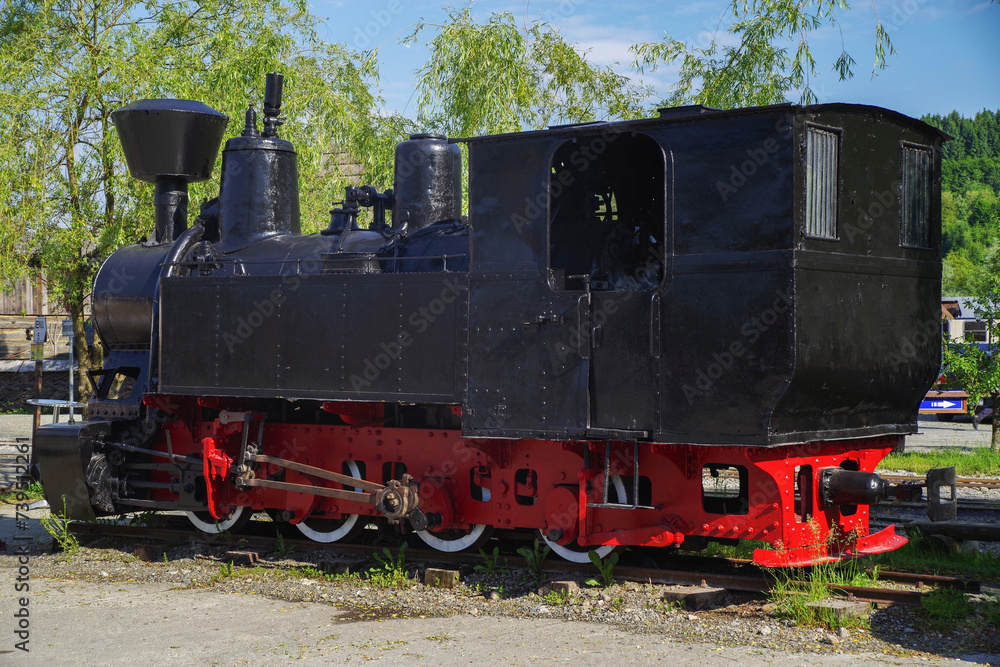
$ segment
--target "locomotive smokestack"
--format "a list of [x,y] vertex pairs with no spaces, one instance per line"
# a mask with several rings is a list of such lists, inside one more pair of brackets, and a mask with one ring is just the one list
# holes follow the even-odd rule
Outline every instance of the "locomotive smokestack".
[[141,100],[113,112],[112,119],[116,126],[130,172],[138,180],[155,183],[155,229],[151,244],[172,243],[187,227],[188,183],[203,181],[210,177],[229,117],[201,103],[192,100]]

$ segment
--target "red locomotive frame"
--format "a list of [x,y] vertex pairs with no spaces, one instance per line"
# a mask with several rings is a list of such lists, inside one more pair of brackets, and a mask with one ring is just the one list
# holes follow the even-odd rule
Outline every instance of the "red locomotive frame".
[[[409,472],[419,485],[419,508],[444,517],[435,531],[465,531],[482,524],[502,529],[537,529],[550,542],[571,548],[625,545],[668,547],[694,538],[760,540],[773,548],[756,550],[754,561],[765,566],[801,565],[867,555],[895,549],[907,542],[890,527],[869,535],[867,505],[822,505],[818,491],[820,470],[828,467],[871,473],[902,436],[796,445],[765,449],[617,442],[465,439],[460,431],[385,427],[381,423],[381,404],[327,403],[324,408],[355,424],[339,426],[275,423],[263,424],[260,450],[267,455],[339,473],[352,460],[368,482],[385,483]],[[245,421],[165,421],[159,440],[164,445],[168,432],[174,456],[197,455],[204,461],[209,513],[221,521],[233,508],[282,509],[292,525],[309,517],[382,516],[371,503],[323,497],[276,489],[238,489],[230,472],[244,438]],[[182,415],[196,415],[195,407],[238,409],[236,400],[149,395],[144,403]],[[737,469],[738,489],[716,494],[705,488],[703,471],[711,467]],[[343,488],[313,476],[285,469],[284,483]],[[605,474],[626,478],[609,504],[603,497]],[[637,468],[648,478],[675,480],[671,485],[636,483],[629,479]],[[264,463],[255,473],[257,479],[269,479],[283,468]],[[168,472],[154,474],[155,481],[170,482]],[[255,438],[260,423],[254,418],[250,436]],[[175,497],[164,490],[160,497],[168,501]]]

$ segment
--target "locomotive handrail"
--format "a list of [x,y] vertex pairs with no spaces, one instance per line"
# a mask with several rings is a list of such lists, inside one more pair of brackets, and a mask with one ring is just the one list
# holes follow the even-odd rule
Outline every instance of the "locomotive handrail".
[[[468,258],[468,253],[449,255],[429,255],[396,257],[382,256],[372,253],[331,253],[322,255],[322,261],[356,261],[360,259],[369,259],[379,261],[404,261],[433,260],[438,259],[443,260]],[[294,262],[297,266],[304,260],[300,259],[255,260],[233,259],[231,260],[211,260],[207,261],[189,260],[180,260],[172,262],[163,262],[158,266],[165,267],[188,267],[206,264],[231,265],[251,265],[288,264]]]

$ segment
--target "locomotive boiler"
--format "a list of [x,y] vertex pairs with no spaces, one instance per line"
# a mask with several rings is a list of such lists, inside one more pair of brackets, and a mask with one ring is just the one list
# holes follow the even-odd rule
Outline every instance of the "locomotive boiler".
[[[43,426],[35,439],[47,498],[75,519],[139,510],[184,511],[201,531],[234,530],[260,510],[322,543],[351,539],[369,522],[393,522],[443,552],[476,548],[496,530],[536,531],[558,555],[581,562],[620,546],[760,540],[754,560],[767,566],[806,563],[891,550],[906,542],[890,528],[870,534],[868,506],[901,492],[872,472],[915,429],[919,403],[940,368],[940,155],[944,134],[921,122],[875,106],[836,104],[720,110],[697,106],[662,109],[656,118],[559,126],[545,130],[463,139],[417,134],[397,146],[392,190],[348,187],[323,232],[301,235],[295,149],[280,137],[281,77],[268,75],[261,128],[253,108],[223,148],[219,192],[188,224],[187,183],[209,179],[229,119],[204,104],[180,100],[142,100],[113,114],[132,176],[155,184],[155,222],[149,239],[113,252],[94,279],[94,317],[107,355],[84,423]],[[463,214],[462,143],[468,152],[468,214]]]

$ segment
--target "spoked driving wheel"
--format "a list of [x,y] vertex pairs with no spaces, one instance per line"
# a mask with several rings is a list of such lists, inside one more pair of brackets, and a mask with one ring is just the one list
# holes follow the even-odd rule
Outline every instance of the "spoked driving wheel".
[[[311,540],[322,543],[330,543],[352,539],[365,527],[366,522],[358,514],[350,514],[338,519],[330,519],[322,517],[309,517],[295,525],[304,536]],[[360,468],[354,460],[346,462],[347,473],[356,478],[361,478]],[[355,488],[358,493],[363,489]]]

